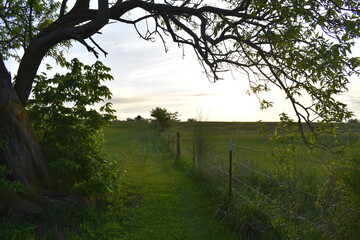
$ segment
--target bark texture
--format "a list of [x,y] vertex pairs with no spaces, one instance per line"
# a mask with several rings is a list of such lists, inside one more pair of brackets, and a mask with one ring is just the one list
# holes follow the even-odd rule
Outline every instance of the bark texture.
[[1,59],[0,65],[0,139],[5,142],[5,146],[0,149],[0,164],[8,166],[12,171],[8,178],[9,181],[18,180],[22,183],[24,187],[31,190],[31,194],[21,194],[11,193],[5,190],[0,190],[0,199],[8,208],[17,212],[21,211],[28,212],[38,212],[40,208],[36,202],[39,200],[41,195],[46,193],[45,188],[48,182],[49,176],[45,159],[33,128],[27,114],[16,93],[11,83],[10,76]]
[[63,41],[74,39],[82,43],[87,47],[89,51],[96,53],[84,40],[88,38],[97,32],[109,22],[109,16],[108,1],[99,0],[98,11],[89,10],[89,0],[78,0],[70,12],[66,14],[62,13],[56,21],[35,36],[28,45],[21,59],[17,74],[17,78],[14,86],[12,86],[11,77],[6,68],[0,52],[0,140],[5,142],[5,147],[0,149],[0,165],[5,165],[13,172],[7,177],[9,181],[19,180],[25,188],[30,189],[29,193],[23,194],[11,192],[0,188],[0,210],[4,207],[18,213],[34,213],[41,212],[42,207],[54,201],[45,196],[57,192],[56,185],[50,183],[50,179],[46,160],[39,143],[35,132],[25,109],[31,91],[35,76],[42,60],[51,48]]

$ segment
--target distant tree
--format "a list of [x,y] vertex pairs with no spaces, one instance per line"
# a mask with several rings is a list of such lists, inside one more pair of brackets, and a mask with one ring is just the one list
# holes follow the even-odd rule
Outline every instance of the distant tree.
[[348,120],[347,124],[351,129],[356,131],[359,130],[360,125],[360,121],[358,119],[354,118],[349,120]]
[[193,118],[190,118],[186,121],[191,122],[196,122],[197,120]]
[[353,125],[358,124],[360,123],[358,119],[352,119],[348,120],[349,125],[350,124],[355,124]]
[[164,108],[156,107],[156,108],[151,110],[150,112],[151,116],[155,118],[158,125],[160,131],[165,131],[165,129],[170,127],[174,125],[173,124],[179,121],[178,116],[178,112],[173,112],[175,113],[170,112]]
[[129,122],[136,121],[132,118],[127,118],[126,121]]
[[139,115],[133,119],[136,121],[143,121],[146,120],[142,117],[141,116],[141,115]]

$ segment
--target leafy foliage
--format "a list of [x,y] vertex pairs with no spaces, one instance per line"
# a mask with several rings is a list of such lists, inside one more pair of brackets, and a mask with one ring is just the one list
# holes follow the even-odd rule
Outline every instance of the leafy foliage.
[[359,186],[360,178],[360,147],[359,149],[360,141],[350,144],[346,148],[342,154],[338,156],[340,164],[341,162],[343,167],[332,169],[331,176],[325,184],[324,183],[320,190],[320,200],[317,205],[322,208],[323,214],[323,219],[324,225],[331,229],[328,233],[336,236],[340,239],[354,239],[358,238],[360,231],[358,227],[360,223],[360,184]]
[[114,181],[118,176],[118,172],[113,169],[113,162],[107,159],[102,152],[103,137],[101,132],[104,125],[114,118],[114,111],[111,107],[111,103],[106,103],[97,110],[90,108],[98,103],[111,98],[111,94],[107,86],[101,85],[101,81],[112,80],[112,76],[107,73],[111,70],[104,66],[101,62],[97,62],[91,66],[85,65],[75,58],[70,62],[63,61],[62,65],[70,71],[64,75],[57,74],[52,78],[47,78],[46,74],[38,76],[33,92],[34,98],[29,101],[29,114],[39,138],[44,151],[49,161],[49,165],[56,181],[66,190],[83,193],[92,196],[105,192],[114,188]]
[[134,120],[137,121],[144,121],[146,120],[142,117],[140,116],[142,115],[139,115],[135,117]]
[[0,165],[0,191],[7,190],[13,191],[16,192],[21,192],[25,191],[24,187],[23,186],[19,181],[9,181],[8,177],[11,173],[11,170],[5,166],[4,165]]
[[10,1],[1,1],[0,14],[0,43],[0,51],[4,60],[12,56],[19,60],[18,49],[25,49],[36,35],[50,25],[57,17],[57,10],[60,6],[59,1],[51,0],[44,1],[44,0],[25,1],[19,0],[14,0]]
[[[359,145],[357,133],[351,132],[346,134],[345,128],[348,132],[350,127],[354,131],[359,130],[351,124],[332,124],[320,125],[323,131],[317,135],[323,142],[327,141],[333,145],[331,151],[328,149],[313,149],[305,148],[300,134],[297,130],[296,123],[285,114],[281,114],[281,121],[275,129],[275,136],[269,139],[271,150],[271,159],[278,167],[277,174],[272,174],[283,182],[291,183],[294,189],[301,188],[313,193],[317,193],[316,197],[310,201],[294,191],[284,185],[281,190],[282,196],[281,200],[282,204],[290,209],[290,214],[299,214],[305,210],[315,215],[311,223],[317,225],[317,231],[321,231],[325,239],[331,238],[346,239],[356,239],[359,234],[358,226],[360,205],[359,206],[360,192],[359,184],[360,178]],[[314,176],[310,178],[311,169],[302,168],[304,161],[311,161],[316,164],[318,170]],[[305,151],[309,151],[312,157],[306,157]],[[306,178],[311,179],[314,182],[309,182]],[[337,128],[344,128],[339,132]],[[310,133],[307,128],[305,134]],[[271,193],[275,192],[273,189]]]
[[[9,176],[11,175],[11,171],[8,167],[4,165],[0,165],[0,191],[3,190],[8,190],[17,192],[21,192],[25,190],[24,189],[22,185],[19,181],[9,181]],[[4,140],[0,139],[0,149],[2,149],[6,147],[6,143]]]
[[170,112],[164,108],[159,107],[155,107],[157,108],[151,110],[150,113],[152,117],[154,117],[159,125],[159,127],[160,131],[164,131],[165,129],[170,127],[175,123],[179,121],[178,116],[178,112],[173,112],[175,113]]
[[[326,122],[343,122],[353,117],[346,105],[336,99],[336,95],[346,92],[350,76],[359,75],[360,59],[352,51],[360,34],[359,2],[352,0],[340,0],[332,1],[322,0],[300,1],[295,0],[213,1],[166,1],[162,3],[151,1],[101,1],[97,9],[90,9],[89,1],[76,1],[72,9],[67,10],[67,1],[50,1],[36,0],[38,1],[4,1],[0,13],[0,37],[2,45],[0,51],[4,60],[11,56],[22,59],[16,51],[20,48],[36,50],[40,46],[44,47],[41,51],[54,56],[59,52],[53,48],[58,44],[68,44],[70,40],[76,39],[90,51],[99,56],[98,50],[107,54],[96,42],[93,48],[85,41],[98,32],[111,20],[133,25],[153,19],[153,28],[148,24],[145,32],[137,31],[143,39],[153,41],[156,35],[165,42],[163,35],[170,35],[173,41],[181,45],[189,45],[194,49],[209,78],[215,81],[224,77],[222,73],[235,69],[247,74],[251,91],[256,94],[270,91],[272,86],[281,88],[292,105],[299,121],[311,122],[319,120]],[[26,103],[33,76],[27,74],[36,74],[39,65],[34,64],[30,72],[25,70],[28,66],[19,67],[16,87],[22,101]],[[120,17],[136,8],[144,10],[145,14],[132,16],[125,20]],[[261,99],[261,108],[272,107],[272,102]],[[310,104],[304,103],[303,98],[305,94],[312,100]],[[24,57],[27,59],[36,57],[25,51]],[[36,59],[38,63],[47,54],[39,54]]]
[[[203,1],[196,6],[195,1],[189,1],[188,5],[194,4],[198,11],[194,11],[188,16],[182,15],[178,17],[161,15],[164,20],[163,24],[176,42],[192,46],[197,53],[209,78],[215,81],[225,77],[222,73],[232,69],[243,72],[248,76],[251,92],[257,95],[271,90],[271,86],[276,86],[283,90],[287,99],[291,102],[299,121],[310,123],[314,121],[333,122],[343,122],[354,116],[344,103],[337,100],[335,96],[346,92],[350,76],[359,75],[360,58],[351,52],[360,34],[359,2],[353,0],[331,1],[319,0],[305,1],[283,0],[256,0],[254,1],[227,1],[223,4],[215,3],[210,7]],[[261,109],[271,107],[272,103],[260,98]],[[311,100],[310,104],[305,103],[303,96],[308,96]]]

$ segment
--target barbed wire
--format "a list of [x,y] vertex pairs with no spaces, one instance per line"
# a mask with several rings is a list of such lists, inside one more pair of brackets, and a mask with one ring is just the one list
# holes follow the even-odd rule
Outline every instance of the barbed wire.
[[293,190],[304,193],[305,194],[312,197],[312,198],[317,199],[317,196],[309,193],[304,190],[297,188],[297,187],[279,180],[280,179],[278,179],[260,171],[261,170],[257,170],[250,167],[249,166],[242,163],[238,162],[234,160],[232,160],[232,162],[246,168],[247,169],[253,172],[263,176],[267,178],[275,181],[281,185],[286,186],[292,189]]
[[[232,176],[232,179],[236,181],[250,189],[252,191],[261,196],[276,206],[278,206],[280,210],[286,213],[290,212],[290,210],[285,208],[279,204],[276,200],[272,199],[266,195],[262,193],[248,184],[236,177]],[[211,166],[221,172],[229,177],[229,173],[221,169],[216,167],[217,166]],[[251,202],[250,198],[246,198],[239,192],[241,191],[235,191],[236,194],[240,196],[244,199],[250,202]],[[279,216],[282,216],[286,218],[289,218],[289,216],[281,212],[280,213],[276,212],[273,212]],[[262,212],[269,216],[269,217],[273,218],[273,216],[271,216],[266,212],[262,210]],[[222,182],[225,184],[226,184],[226,182]]]
[[[349,167],[345,166],[341,166],[330,163],[325,162],[321,161],[313,160],[296,156],[284,155],[284,157],[287,157],[294,160],[299,160],[303,161],[317,164],[322,165],[329,167],[332,167],[347,170],[360,172],[360,169],[356,169]],[[265,150],[247,146],[235,144],[233,143],[232,145],[234,153],[234,151],[236,147],[239,148],[253,151],[263,153],[267,155],[274,156],[276,156],[276,154]],[[217,142],[213,142],[216,144],[229,146],[229,143]]]
[[[235,163],[249,170],[250,171],[263,176],[269,179],[271,179],[282,185],[290,188],[295,191],[299,192],[311,197],[315,200],[317,200],[318,196],[292,185],[284,182],[275,177],[269,175],[245,164],[239,162],[235,160],[231,160]],[[257,189],[249,185],[249,184],[234,176],[232,176],[232,179],[241,184],[245,186],[252,191],[258,195],[262,197],[276,206],[282,211],[281,213],[275,213],[278,215],[289,219],[289,216],[282,213],[283,212],[287,213],[291,212],[291,210],[286,208],[279,203],[275,200],[264,194]],[[214,160],[219,159],[224,161],[228,161],[229,157],[216,154],[213,153],[210,148],[206,148],[206,154],[211,161],[212,164],[207,164],[218,171],[224,175],[229,176],[229,173],[227,171],[216,166],[216,164]],[[303,161],[336,168],[354,171],[360,171],[360,169],[355,169],[348,167],[335,165],[330,163],[303,158],[295,156],[286,156],[284,157],[289,157],[290,159]],[[265,150],[247,146],[235,144],[232,144],[233,152],[236,152],[236,148],[245,149],[250,151],[259,152],[268,155],[274,156],[275,154]],[[220,180],[221,183],[226,184],[226,180],[221,177],[214,175],[210,171],[206,171],[206,174],[211,177],[215,180]],[[303,216],[293,215],[297,218],[301,218],[304,219],[316,228],[320,227],[305,217]],[[358,215],[358,213],[355,213],[353,209],[347,208],[340,205],[336,205],[339,207],[349,213],[350,212],[354,213]],[[251,202],[251,200],[241,195],[240,191],[235,191],[236,195],[238,195],[247,201]],[[217,142],[213,142],[216,144],[229,146],[229,143]],[[171,133],[171,135],[176,135],[176,133]],[[263,212],[269,216],[266,212],[262,211]]]

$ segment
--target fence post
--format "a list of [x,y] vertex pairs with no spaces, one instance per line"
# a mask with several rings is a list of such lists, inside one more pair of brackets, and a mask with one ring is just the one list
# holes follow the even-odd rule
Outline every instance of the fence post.
[[196,153],[196,149],[195,140],[193,140],[193,150],[192,154],[193,152],[193,157],[192,162],[193,160],[193,166],[191,167],[195,168],[195,164],[196,156],[195,157]]
[[177,139],[177,155],[176,153],[177,159],[180,159],[180,133],[178,132],[176,133]]
[[229,201],[231,201],[232,195],[232,140],[230,140],[229,145]]
[[172,135],[172,142],[171,140],[172,144],[171,143],[172,146],[172,153],[174,153],[175,149],[175,137],[176,136]]

